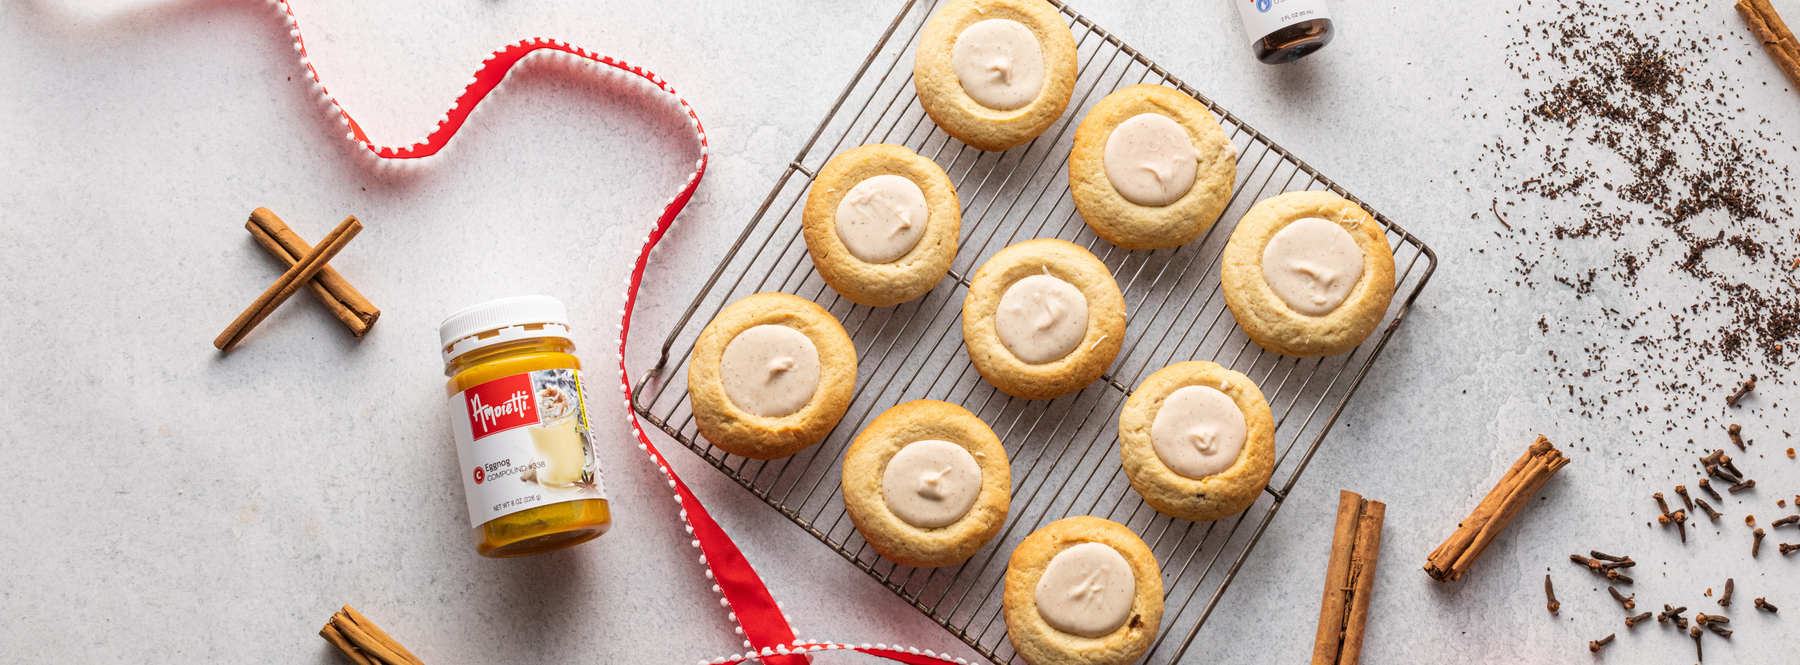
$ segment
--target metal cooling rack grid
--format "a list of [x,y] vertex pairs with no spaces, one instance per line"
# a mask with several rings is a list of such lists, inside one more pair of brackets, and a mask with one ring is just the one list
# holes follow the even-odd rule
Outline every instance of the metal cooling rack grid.
[[[1300,360],[1269,353],[1251,343],[1229,315],[1218,285],[1218,262],[1229,233],[1250,204],[1281,192],[1320,189],[1357,199],[1066,5],[1052,0],[1069,21],[1078,44],[1079,78],[1068,113],[1039,139],[1004,153],[979,152],[946,135],[922,112],[911,84],[911,57],[921,28],[937,1],[908,0],[665,341],[660,361],[634,387],[633,404],[640,414],[996,664],[1016,661],[999,613],[1007,555],[1030,532],[1061,517],[1088,513],[1127,524],[1150,545],[1162,567],[1166,608],[1161,632],[1143,663],[1180,661],[1351,396],[1435,269],[1436,255],[1413,235],[1371,210],[1387,233],[1399,271],[1394,302],[1379,333],[1348,354]],[[924,397],[962,404],[991,424],[1007,448],[1015,483],[1009,520],[997,537],[963,565],[934,569],[900,567],[874,553],[846,518],[838,482],[842,452],[866,423],[891,405]],[[728,455],[699,438],[687,400],[685,363],[702,328],[726,303],[770,289],[812,298],[838,317],[857,345],[860,369],[855,395],[845,418],[824,442],[788,458],[762,461]],[[1113,90],[1137,83],[1166,84],[1194,97],[1218,115],[1240,154],[1233,200],[1207,235],[1180,248],[1127,252],[1097,239],[1082,222],[1068,193],[1066,166],[1074,128],[1092,105]],[[1019,400],[993,389],[970,366],[960,338],[960,305],[973,269],[1008,244],[1037,237],[1062,237],[1094,251],[1120,281],[1128,309],[1126,341],[1118,358],[1102,380],[1073,395],[1046,401]],[[955,183],[963,208],[963,237],[949,276],[926,297],[890,308],[861,307],[841,298],[818,278],[800,236],[800,205],[816,169],[841,150],[872,142],[899,143],[939,162]],[[1202,524],[1164,517],[1143,503],[1125,480],[1117,453],[1116,418],[1131,387],[1158,367],[1188,359],[1210,359],[1256,379],[1276,415],[1278,458],[1275,475],[1254,506],[1234,518]]]

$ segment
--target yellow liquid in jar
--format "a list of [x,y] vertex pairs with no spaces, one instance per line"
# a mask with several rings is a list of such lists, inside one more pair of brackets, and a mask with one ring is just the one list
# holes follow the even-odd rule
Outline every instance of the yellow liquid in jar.
[[[582,499],[535,507],[493,519],[471,530],[479,555],[498,558],[526,556],[580,544],[601,536],[611,525],[609,505],[606,499]],[[486,382],[528,372],[549,369],[580,369],[580,360],[570,352],[574,347],[568,340],[553,338],[534,338],[477,349],[455,359],[450,368],[452,375],[447,384],[448,395],[453,395]],[[531,427],[534,443],[547,465],[539,470],[540,483],[554,470],[560,472],[565,486],[579,480],[584,460],[575,418],[569,418],[566,433],[550,433],[550,448],[563,457],[553,457],[545,453],[546,447],[536,430],[560,428]],[[568,461],[572,440],[573,462]],[[573,477],[567,477],[572,465]]]

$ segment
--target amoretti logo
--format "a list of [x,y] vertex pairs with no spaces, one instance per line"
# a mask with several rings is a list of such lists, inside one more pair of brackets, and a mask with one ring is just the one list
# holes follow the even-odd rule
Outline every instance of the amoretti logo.
[[523,426],[532,425],[539,423],[538,411],[528,374],[519,374],[482,384],[465,391],[466,409],[470,422],[472,438],[478,440],[495,433]]

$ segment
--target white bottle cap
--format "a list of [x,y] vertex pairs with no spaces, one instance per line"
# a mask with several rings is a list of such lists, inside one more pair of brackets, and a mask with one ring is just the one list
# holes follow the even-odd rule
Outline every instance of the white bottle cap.
[[[553,297],[537,295],[512,297],[493,300],[465,308],[451,315],[441,323],[439,329],[442,353],[446,364],[456,357],[473,350],[496,344],[528,338],[547,337],[570,339],[567,309],[561,301]],[[542,330],[526,330],[526,325],[542,325]],[[490,332],[495,334],[482,336]]]

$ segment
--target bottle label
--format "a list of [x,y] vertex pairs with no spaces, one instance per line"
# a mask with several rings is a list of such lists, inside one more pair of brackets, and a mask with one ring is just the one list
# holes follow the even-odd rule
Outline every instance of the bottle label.
[[568,501],[605,498],[603,483],[594,456],[578,369],[551,369],[518,374],[480,384],[452,396],[453,430],[472,528],[521,510]]
[[1317,19],[1330,19],[1325,0],[1232,0],[1236,5],[1249,41],[1255,42],[1275,31],[1297,23]]

